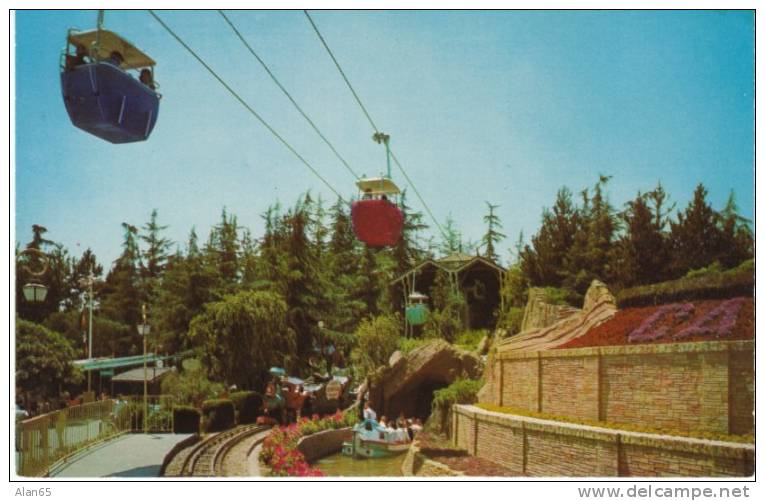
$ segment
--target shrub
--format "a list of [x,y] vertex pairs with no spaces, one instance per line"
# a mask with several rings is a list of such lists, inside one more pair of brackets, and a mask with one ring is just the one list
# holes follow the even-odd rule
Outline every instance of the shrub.
[[352,426],[357,422],[357,414],[353,412],[343,413],[339,411],[334,414],[323,418],[315,415],[310,418],[304,417],[299,422],[287,426],[275,427],[263,442],[259,456],[259,460],[271,467],[271,474],[275,476],[324,476],[318,468],[312,468],[305,460],[304,456],[297,449],[297,444],[302,437],[326,430],[342,428]]
[[507,333],[508,337],[520,333],[524,312],[524,308],[520,307],[510,307],[501,317],[498,323],[497,327],[504,329]]
[[256,422],[262,403],[262,397],[255,392],[251,391],[239,391],[231,393],[230,398],[235,407],[238,424],[244,424]]
[[206,432],[212,432],[224,430],[233,427],[235,423],[235,408],[233,402],[227,399],[216,399],[203,402],[202,411],[205,419],[204,424],[204,428]]
[[200,424],[201,414],[199,410],[193,407],[187,406],[178,406],[173,411],[173,433],[198,433],[200,429]]
[[369,319],[363,319],[356,330],[357,344],[351,354],[351,358],[361,377],[365,376],[379,367],[387,364],[389,358],[397,348],[401,322],[396,316],[388,315],[384,315]]
[[427,343],[429,341],[425,339],[407,338],[401,337],[398,341],[398,349],[405,355],[409,353],[415,349]]
[[754,292],[754,264],[752,259],[744,262],[735,268],[724,271],[716,271],[714,266],[701,270],[697,270],[680,279],[649,285],[625,289],[619,292],[617,299],[620,308],[657,305],[671,302],[711,299],[725,299],[737,296],[752,296]]
[[454,344],[469,351],[475,350],[482,339],[490,334],[487,330],[467,330],[458,334],[454,342]]
[[477,400],[477,394],[484,384],[484,380],[458,379],[448,386],[444,388],[434,391],[433,396],[431,417],[429,420],[430,427],[435,427],[440,433],[448,433],[448,431],[450,421],[449,417],[451,410],[452,404],[474,404]]

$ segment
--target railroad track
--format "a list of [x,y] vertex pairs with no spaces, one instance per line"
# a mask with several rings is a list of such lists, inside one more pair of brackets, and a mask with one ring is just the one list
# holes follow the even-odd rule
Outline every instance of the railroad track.
[[243,425],[212,435],[195,445],[184,460],[180,472],[180,476],[199,476],[203,477],[218,476],[226,476],[221,467],[225,456],[234,445],[253,434],[269,430],[271,427],[253,424],[251,425]]

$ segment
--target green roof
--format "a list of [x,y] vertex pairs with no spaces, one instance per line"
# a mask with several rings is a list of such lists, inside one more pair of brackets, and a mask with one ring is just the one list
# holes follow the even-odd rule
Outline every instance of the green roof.
[[[138,355],[126,357],[76,360],[73,364],[85,371],[111,369],[125,368],[142,365],[144,361],[144,355]],[[178,358],[188,355],[191,352],[183,352],[178,354],[165,356],[148,353],[146,356],[147,363],[153,363],[159,360],[164,360]]]

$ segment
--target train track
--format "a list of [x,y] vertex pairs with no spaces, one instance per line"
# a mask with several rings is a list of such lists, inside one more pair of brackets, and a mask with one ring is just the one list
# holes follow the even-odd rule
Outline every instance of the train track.
[[222,466],[224,458],[231,448],[244,439],[256,433],[269,430],[271,427],[254,424],[250,425],[243,425],[209,436],[194,446],[185,458],[180,471],[180,476],[196,477],[226,476]]

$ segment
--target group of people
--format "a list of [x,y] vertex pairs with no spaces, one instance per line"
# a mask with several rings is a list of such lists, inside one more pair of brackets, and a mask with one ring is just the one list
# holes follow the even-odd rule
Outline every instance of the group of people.
[[[66,64],[67,70],[72,70],[77,67],[82,65],[91,63],[97,60],[89,54],[87,48],[81,45],[77,45],[75,51],[75,55],[66,55]],[[152,71],[148,68],[142,68],[139,74],[139,81],[151,89],[155,91],[157,86],[155,82]],[[119,68],[123,65],[124,58],[120,52],[116,51],[112,51],[107,59],[103,59],[103,61]]]
[[423,427],[421,420],[418,418],[406,418],[405,414],[402,410],[397,419],[388,419],[384,414],[378,421],[376,413],[372,408],[368,400],[364,403],[363,418],[368,420],[377,421],[381,429],[395,442],[408,442],[414,439],[417,434],[422,431]]

